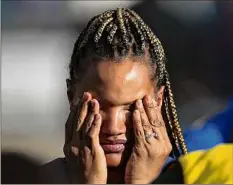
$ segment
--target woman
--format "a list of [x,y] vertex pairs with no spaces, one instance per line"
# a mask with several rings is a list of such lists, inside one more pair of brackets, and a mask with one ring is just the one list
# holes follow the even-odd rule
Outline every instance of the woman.
[[179,124],[175,105],[165,64],[165,55],[161,43],[151,30],[134,11],[122,8],[107,11],[91,19],[75,43],[70,65],[70,77],[67,81],[68,90],[67,92],[71,111],[66,124],[66,138],[64,147],[65,159],[58,159],[44,166],[42,172],[48,176],[42,177],[45,183],[88,183],[92,184],[119,183],[151,183],[157,178],[168,157],[177,157],[188,152],[187,151]]

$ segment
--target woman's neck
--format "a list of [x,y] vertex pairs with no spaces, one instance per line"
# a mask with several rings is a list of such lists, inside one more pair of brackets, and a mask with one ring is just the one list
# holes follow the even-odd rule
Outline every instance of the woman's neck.
[[[125,169],[122,165],[121,167],[115,168],[113,168],[109,167],[108,170],[107,184],[124,184],[124,179]],[[77,183],[75,184],[83,183],[83,174],[79,171],[82,170],[75,165],[75,168],[73,165],[69,165],[68,170],[69,178],[72,183]]]
[[124,170],[125,172],[124,168],[108,168],[108,173],[107,184],[124,184]]

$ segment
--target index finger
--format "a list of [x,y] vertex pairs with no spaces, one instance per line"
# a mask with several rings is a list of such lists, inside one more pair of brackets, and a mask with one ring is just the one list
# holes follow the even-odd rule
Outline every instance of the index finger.
[[159,134],[160,135],[160,139],[165,140],[167,140],[167,133],[164,121],[162,117],[161,112],[157,104],[153,98],[147,95],[143,100],[144,106],[149,120],[152,126],[153,131]]
[[158,114],[159,109],[156,102],[155,101],[152,97],[147,95],[143,98],[143,102],[146,113],[151,124],[152,125],[156,127],[158,127],[162,126],[159,120],[160,120]]
[[72,138],[73,138],[73,132],[75,124],[73,123],[75,122],[78,109],[78,105],[74,105],[76,106],[73,106],[69,114],[69,115],[65,124],[65,143],[63,147],[63,149],[65,156],[69,156]]
[[80,106],[78,113],[76,116],[77,116],[77,123],[75,131],[79,131],[88,113],[88,103],[91,99],[91,94],[86,92],[83,95],[83,96]]
[[78,104],[76,104],[73,106],[71,110],[68,118],[65,125],[65,143],[71,141],[75,133],[75,131],[81,127],[82,121],[85,118],[83,118],[85,115],[85,109],[87,109],[86,102],[85,100],[84,102],[84,96],[83,98],[79,100]]

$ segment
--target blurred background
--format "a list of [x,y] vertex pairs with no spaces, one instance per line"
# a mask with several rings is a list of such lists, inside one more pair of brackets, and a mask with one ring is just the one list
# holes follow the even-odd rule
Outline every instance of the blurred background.
[[[2,149],[6,151],[19,151],[39,159],[43,163],[63,155],[62,149],[64,141],[64,129],[69,110],[66,94],[66,85],[65,80],[68,76],[68,67],[73,45],[75,41],[89,19],[95,15],[110,8],[123,7],[128,7],[138,12],[162,42],[168,59],[168,69],[170,73],[181,124],[185,131],[201,128],[214,116],[223,111],[228,107],[230,99],[233,95],[233,74],[232,70],[233,38],[233,1],[145,1],[24,1],[18,0],[16,1],[2,1],[1,7],[2,15],[2,61],[1,82],[2,86],[1,97],[2,114],[1,119],[1,139]],[[190,137],[192,133],[187,132],[187,140],[193,142],[196,136]],[[233,124],[232,118],[227,124]],[[208,134],[208,139],[212,139]],[[216,132],[213,137],[217,136]]]

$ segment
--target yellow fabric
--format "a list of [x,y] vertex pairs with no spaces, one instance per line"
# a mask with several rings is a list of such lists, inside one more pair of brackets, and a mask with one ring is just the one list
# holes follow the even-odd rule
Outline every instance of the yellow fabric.
[[233,144],[221,144],[209,150],[203,151],[198,151],[192,152],[186,155],[181,157],[179,160],[183,169],[184,179],[184,183],[189,184],[218,184],[216,183],[223,184],[233,184]]

